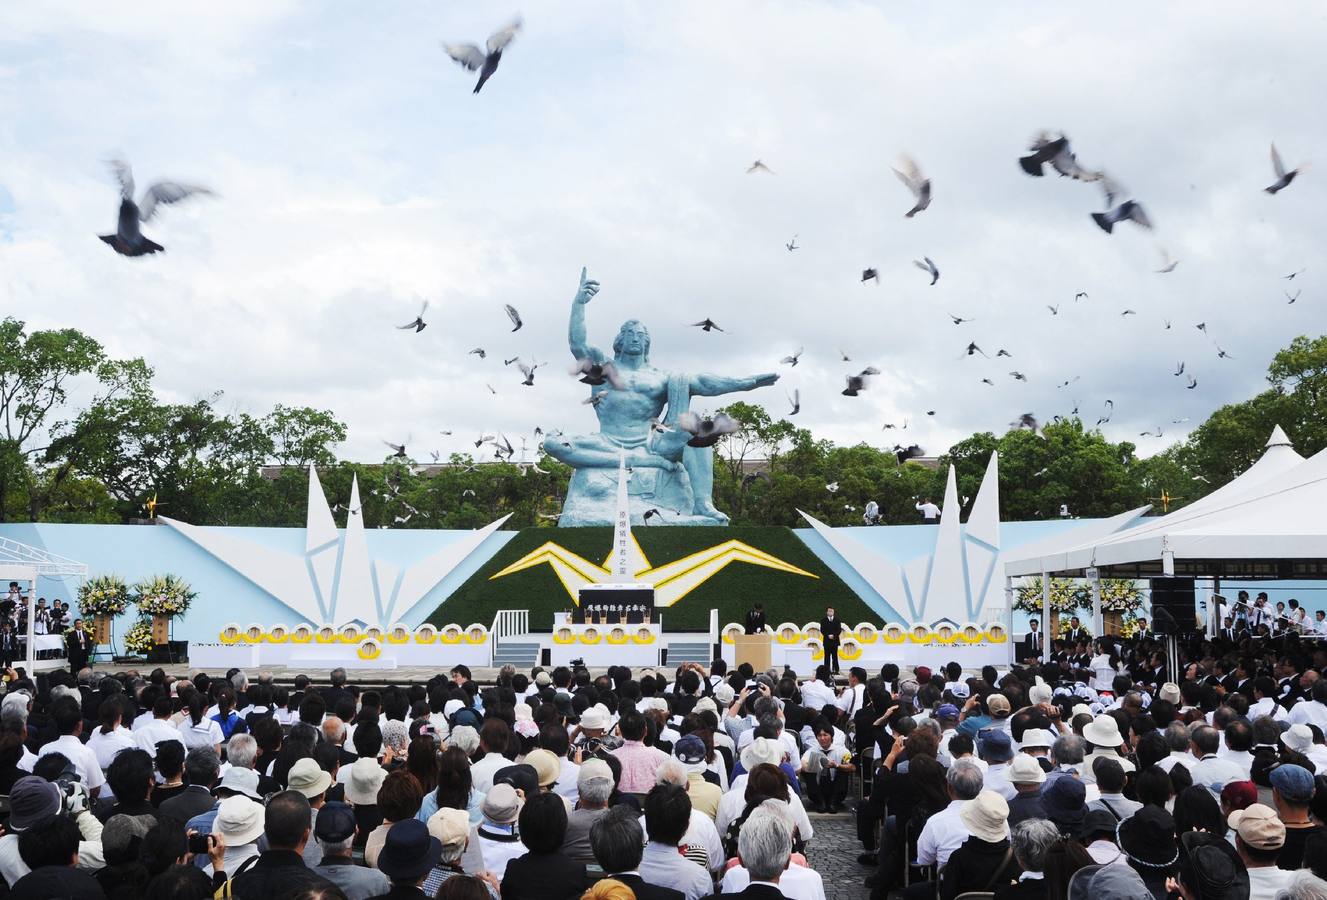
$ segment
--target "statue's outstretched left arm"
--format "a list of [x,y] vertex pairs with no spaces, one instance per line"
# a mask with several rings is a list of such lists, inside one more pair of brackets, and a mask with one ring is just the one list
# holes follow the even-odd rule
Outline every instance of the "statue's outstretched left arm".
[[699,374],[691,377],[690,392],[696,396],[713,396],[742,391],[749,391],[759,387],[775,384],[779,377],[778,373],[764,373],[759,375],[740,377],[731,377],[708,374]]

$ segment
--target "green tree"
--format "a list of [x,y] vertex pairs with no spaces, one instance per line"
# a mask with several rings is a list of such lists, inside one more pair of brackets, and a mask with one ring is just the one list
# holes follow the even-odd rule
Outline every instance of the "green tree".
[[[0,497],[10,498],[12,486],[20,488],[27,518],[38,521],[44,506],[76,468],[73,459],[61,459],[59,439],[68,433],[68,424],[58,417],[65,413],[71,389],[89,380],[92,397],[87,408],[93,408],[145,390],[152,374],[142,359],[122,360],[109,359],[99,342],[75,329],[26,332],[25,322],[7,317],[0,326]],[[0,504],[0,521],[9,517],[8,504]],[[35,460],[54,464],[53,470],[39,467]]]

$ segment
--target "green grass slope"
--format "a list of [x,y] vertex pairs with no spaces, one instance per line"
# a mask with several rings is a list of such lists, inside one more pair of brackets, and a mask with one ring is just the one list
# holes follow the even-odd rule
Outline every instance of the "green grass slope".
[[[860,598],[786,527],[738,527],[728,528],[651,526],[632,530],[651,565],[657,567],[732,539],[738,540],[819,577],[813,578],[734,561],[662,613],[667,630],[707,630],[710,608],[719,608],[720,625],[740,621],[755,602],[763,602],[769,623],[819,621],[826,606],[835,606],[841,619],[851,624],[877,618]],[[452,622],[489,624],[498,609],[529,609],[532,630],[551,630],[554,611],[572,608],[572,601],[551,567],[543,564],[490,581],[490,577],[548,541],[601,565],[611,546],[612,528],[600,528],[524,529],[431,614],[427,621],[438,626]]]

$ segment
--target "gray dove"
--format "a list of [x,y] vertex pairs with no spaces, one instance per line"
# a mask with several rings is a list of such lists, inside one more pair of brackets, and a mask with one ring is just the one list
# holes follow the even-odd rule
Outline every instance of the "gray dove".
[[152,184],[144,191],[138,202],[133,199],[135,184],[131,168],[127,162],[118,159],[109,161],[109,165],[119,181],[121,188],[121,198],[116,233],[108,235],[99,235],[100,239],[109,245],[119,254],[133,257],[165,251],[163,246],[143,236],[139,224],[150,221],[160,205],[173,204],[194,195],[213,195],[212,191],[205,187],[169,181],[159,181]]
[[906,155],[902,155],[899,160],[900,168],[892,169],[896,175],[915,196],[915,204],[904,216],[909,218],[929,207],[932,196],[931,181],[923,175],[915,161]]
[[923,257],[923,260],[914,260],[914,265],[924,271],[928,272],[931,276],[930,284],[934,285],[938,280],[940,273],[934,262],[928,257]]
[[724,413],[720,413],[712,418],[708,417],[703,418],[695,413],[689,411],[679,414],[677,422],[678,428],[693,435],[687,444],[694,447],[705,447],[712,446],[725,436],[740,431],[741,424]]
[[1303,169],[1303,166],[1287,172],[1280,156],[1274,144],[1272,144],[1270,152],[1272,165],[1277,179],[1273,184],[1265,188],[1265,192],[1274,195],[1288,186]]
[[488,79],[496,72],[505,48],[513,39],[521,27],[521,21],[518,17],[508,25],[488,37],[486,44],[487,53],[471,43],[452,44],[443,42],[443,48],[450,57],[468,71],[480,71],[480,76],[473,90],[473,94],[478,94]]

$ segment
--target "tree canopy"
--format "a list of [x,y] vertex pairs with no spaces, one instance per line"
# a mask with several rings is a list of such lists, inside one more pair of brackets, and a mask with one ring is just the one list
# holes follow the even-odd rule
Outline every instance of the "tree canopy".
[[[308,464],[316,465],[328,496],[342,508],[348,501],[352,476],[358,476],[366,525],[414,528],[474,528],[510,512],[509,527],[552,526],[556,521],[572,470],[546,457],[537,466],[484,462],[462,453],[434,466],[391,457],[362,465],[337,458],[348,429],[331,410],[279,405],[262,415],[221,411],[222,392],[188,403],[162,402],[152,388],[152,371],[142,359],[113,359],[96,340],[74,329],[29,332],[20,320],[0,321],[0,516],[7,520],[115,523],[143,515],[144,503],[154,497],[162,513],[196,524],[299,526],[304,522]],[[918,523],[917,503],[927,498],[942,502],[947,468],[954,465],[960,503],[968,513],[993,450],[1000,453],[1000,513],[1004,521],[1110,515],[1167,497],[1172,508],[1191,502],[1234,478],[1258,458],[1277,423],[1305,456],[1327,447],[1327,336],[1301,336],[1275,355],[1268,369],[1268,389],[1247,400],[1219,407],[1183,441],[1144,459],[1130,441],[1114,442],[1076,417],[996,434],[982,431],[954,444],[928,466],[894,447],[838,446],[757,405],[737,401],[724,409],[742,428],[716,445],[715,502],[739,526],[799,525],[799,509],[831,524],[859,524],[868,501],[878,503],[882,523]]]

